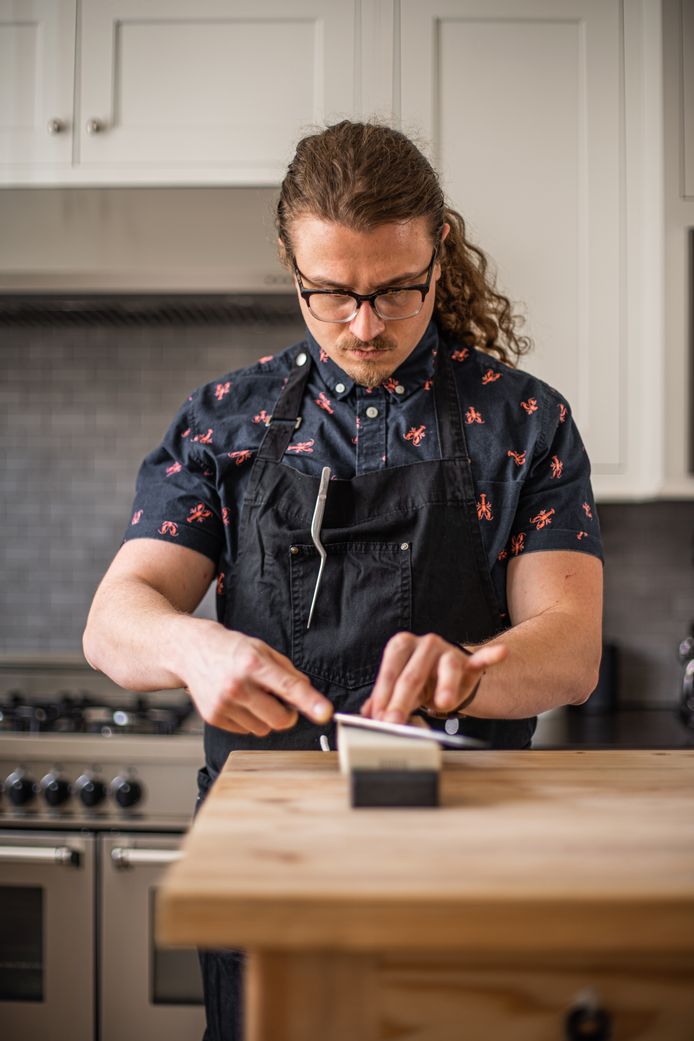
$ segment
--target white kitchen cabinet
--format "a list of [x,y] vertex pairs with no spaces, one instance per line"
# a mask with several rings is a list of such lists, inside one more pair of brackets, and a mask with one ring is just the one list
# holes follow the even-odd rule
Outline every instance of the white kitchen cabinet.
[[666,482],[665,493],[672,497],[694,497],[694,232],[694,65],[694,3],[690,0],[663,0],[664,93],[665,187],[665,320],[666,364],[664,393],[668,404],[665,448]]
[[663,477],[662,324],[662,174],[659,3],[639,0],[402,0],[400,7],[401,118],[404,130],[415,129],[432,143],[432,153],[453,206],[467,219],[470,236],[496,261],[499,286],[529,317],[527,328],[537,346],[523,364],[568,396],[591,457],[596,492],[600,498],[638,498],[657,494]]
[[0,166],[44,168],[48,164],[67,170],[72,159],[76,0],[0,0]]
[[[67,152],[53,165],[38,164],[31,153],[12,142],[1,162],[4,184],[278,184],[300,132],[311,125],[352,113],[355,107],[355,32],[357,0],[336,4],[313,0],[196,0],[195,5],[188,0],[78,0],[76,66],[67,78],[78,83],[75,104],[62,104],[66,120],[75,124],[73,156]],[[21,113],[31,108],[32,81],[29,72],[17,69],[17,57],[31,46],[22,35],[26,10],[50,8],[50,3],[16,1],[4,5],[19,18],[4,46],[13,58],[3,73],[6,87]],[[36,79],[42,78],[51,62],[47,50],[35,47]],[[64,41],[62,63],[70,69],[68,41]],[[72,45],[74,49],[75,3],[63,5],[72,8]]]

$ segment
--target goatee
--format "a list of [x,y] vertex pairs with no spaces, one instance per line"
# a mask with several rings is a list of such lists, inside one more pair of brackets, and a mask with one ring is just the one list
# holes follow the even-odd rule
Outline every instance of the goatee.
[[[336,345],[343,356],[341,360],[341,366],[348,375],[361,385],[370,388],[377,387],[392,374],[392,369],[388,365],[388,355],[395,349],[396,345],[390,338],[384,335],[378,336],[369,341],[362,341],[346,332],[338,341]],[[368,360],[364,360],[352,357],[349,352],[353,350],[364,350],[369,349],[380,352]]]

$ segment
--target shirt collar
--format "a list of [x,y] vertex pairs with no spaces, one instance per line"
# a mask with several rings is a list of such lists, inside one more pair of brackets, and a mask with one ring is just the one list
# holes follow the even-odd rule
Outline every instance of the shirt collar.
[[[439,342],[438,331],[435,322],[431,321],[417,345],[406,359],[382,385],[394,400],[405,400],[413,393],[424,385],[433,375],[434,363]],[[334,397],[341,399],[347,396],[354,387],[355,381],[334,362],[330,359],[307,328],[306,333],[306,343],[319,375]]]

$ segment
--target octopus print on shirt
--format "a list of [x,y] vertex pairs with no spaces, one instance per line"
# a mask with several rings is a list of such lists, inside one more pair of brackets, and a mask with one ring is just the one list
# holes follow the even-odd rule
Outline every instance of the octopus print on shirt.
[[[506,612],[506,571],[510,559],[537,550],[573,550],[602,558],[599,524],[591,487],[589,462],[567,400],[546,383],[483,352],[443,341],[433,321],[410,356],[380,387],[366,388],[356,383],[329,358],[308,332],[302,346],[314,358],[298,423],[285,455],[284,464],[316,477],[328,465],[336,478],[351,478],[362,473],[441,457],[431,378],[437,350],[449,350],[471,459],[478,521],[499,605]],[[179,410],[161,444],[144,459],[138,477],[136,495],[124,539],[157,538],[200,551],[216,564],[218,575],[228,574],[237,552],[238,522],[251,465],[290,369],[290,353],[297,345],[248,367],[226,374],[195,390]],[[223,580],[218,583],[218,617],[223,618],[226,587]]]

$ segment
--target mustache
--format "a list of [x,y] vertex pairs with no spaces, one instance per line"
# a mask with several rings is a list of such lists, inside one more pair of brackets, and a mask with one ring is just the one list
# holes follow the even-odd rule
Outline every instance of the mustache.
[[339,348],[343,350],[359,350],[372,349],[382,351],[391,350],[396,346],[389,337],[382,335],[376,337],[370,341],[362,341],[355,337],[351,334],[347,333],[338,343]]

